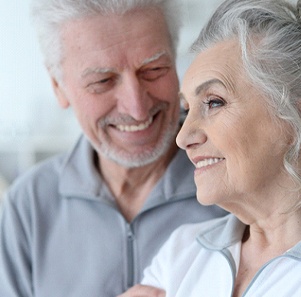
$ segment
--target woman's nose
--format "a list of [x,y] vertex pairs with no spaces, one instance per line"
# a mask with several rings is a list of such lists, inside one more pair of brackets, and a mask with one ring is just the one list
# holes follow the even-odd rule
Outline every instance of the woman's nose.
[[176,138],[176,142],[179,147],[184,150],[186,150],[191,147],[193,146],[200,145],[206,142],[207,138],[207,137],[202,127],[201,123],[202,119],[192,115],[189,112]]

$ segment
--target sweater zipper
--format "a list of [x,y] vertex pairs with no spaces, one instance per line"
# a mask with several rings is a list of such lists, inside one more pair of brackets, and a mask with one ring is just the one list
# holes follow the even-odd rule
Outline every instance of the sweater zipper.
[[226,249],[224,249],[219,251],[224,257],[228,263],[229,266],[231,271],[232,281],[232,287],[230,297],[232,296],[234,291],[234,287],[236,275],[236,267],[235,262],[233,258],[231,253]]
[[128,288],[132,287],[134,284],[134,234],[133,232],[130,224],[128,224],[127,227],[127,270],[127,276],[128,274],[127,280],[127,284]]

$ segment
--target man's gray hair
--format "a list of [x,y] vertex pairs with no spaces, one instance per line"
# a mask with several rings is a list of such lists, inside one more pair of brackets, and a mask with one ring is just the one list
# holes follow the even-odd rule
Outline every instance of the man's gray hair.
[[179,31],[181,24],[181,17],[179,2],[174,0],[32,0],[31,11],[32,18],[38,34],[38,37],[45,64],[51,74],[59,80],[61,79],[61,63],[62,55],[61,32],[61,27],[63,23],[72,20],[97,15],[123,14],[135,9],[150,9],[154,7],[160,9],[165,17],[167,25],[169,30],[172,48],[176,52],[179,36]]
[[294,132],[294,143],[285,156],[284,166],[294,179],[300,190],[301,184],[300,169],[296,165],[300,154],[301,134],[301,119],[300,115],[301,103],[301,37],[300,2],[296,7],[284,0],[227,0],[221,4],[203,29],[191,48],[193,52],[198,53],[207,49],[219,42],[236,38],[240,42],[243,64],[252,84],[267,98],[267,104],[275,118],[283,120],[290,124]]

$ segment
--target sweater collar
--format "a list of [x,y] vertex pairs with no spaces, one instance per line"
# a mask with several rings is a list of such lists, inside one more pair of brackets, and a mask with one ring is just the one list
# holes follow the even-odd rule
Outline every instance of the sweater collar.
[[232,213],[222,218],[213,220],[209,222],[204,230],[198,235],[197,240],[202,246],[208,249],[213,250],[221,250],[229,247],[236,243],[241,241],[246,227],[247,226],[237,219]]
[[[209,221],[207,225],[198,236],[197,240],[201,245],[207,249],[212,250],[222,250],[228,248],[236,243],[241,242],[246,226],[245,224],[232,214],[227,215],[227,216]],[[298,260],[301,260],[301,241],[286,252],[283,256],[287,256],[292,257]]]
[[[85,199],[99,200],[112,201],[114,200],[104,181],[101,177],[94,163],[94,157],[95,151],[85,136],[81,136],[77,143],[71,151],[66,157],[60,172],[60,183],[59,188],[60,192],[63,197],[75,197]],[[169,165],[165,173],[151,192],[149,197],[144,207],[146,209],[172,199],[177,200],[186,198],[189,196],[195,196],[196,188],[193,179],[193,165],[191,164],[184,151],[179,150]]]

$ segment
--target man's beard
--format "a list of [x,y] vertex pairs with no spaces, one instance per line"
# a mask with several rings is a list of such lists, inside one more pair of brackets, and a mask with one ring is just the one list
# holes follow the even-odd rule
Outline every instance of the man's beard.
[[160,138],[154,147],[152,147],[139,153],[128,152],[122,149],[117,148],[106,142],[101,142],[103,143],[94,145],[94,147],[99,154],[105,158],[109,159],[126,168],[130,168],[141,167],[156,161],[166,153],[175,141],[176,134],[178,130],[178,126],[173,122],[168,124],[168,126],[164,134]]

